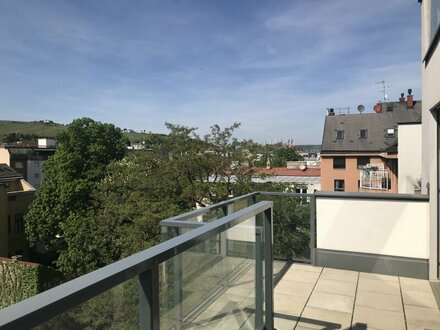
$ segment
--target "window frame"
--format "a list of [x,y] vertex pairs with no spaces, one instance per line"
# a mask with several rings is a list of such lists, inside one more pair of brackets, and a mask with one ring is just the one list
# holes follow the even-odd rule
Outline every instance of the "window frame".
[[[345,169],[346,167],[346,157],[333,157],[333,169]],[[336,162],[334,161],[341,161],[341,165],[336,165]],[[343,162],[343,166],[342,164]]]
[[[368,137],[368,129],[360,129],[359,134],[359,139],[367,139]],[[363,137],[362,131],[363,132],[365,133]]]
[[339,140],[343,140],[345,136],[345,130],[337,130],[336,133],[336,139]]
[[[334,182],[334,191],[337,192],[345,192],[345,180],[343,179],[335,179]],[[341,183],[343,184],[339,186],[341,187],[336,187],[338,186],[337,183]]]
[[[356,162],[357,160],[357,169],[363,169],[363,167],[370,163],[371,163],[371,157],[369,156],[358,156]],[[363,160],[369,159],[367,160],[369,161],[364,164],[360,164],[360,159],[365,159]]]

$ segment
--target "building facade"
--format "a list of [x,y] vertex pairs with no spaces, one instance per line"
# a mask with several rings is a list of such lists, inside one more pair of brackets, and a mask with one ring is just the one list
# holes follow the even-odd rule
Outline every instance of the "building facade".
[[436,0],[422,0],[421,5],[421,51],[422,91],[423,105],[422,142],[421,146],[422,154],[422,193],[428,193],[430,198],[429,217],[430,253],[430,269],[429,267],[430,278],[439,278],[439,235],[439,180],[440,116],[440,49],[438,45],[440,38],[440,1]]
[[38,146],[34,147],[11,145],[6,145],[0,146],[0,162],[8,165],[17,172],[34,187],[38,188],[44,178],[43,165],[46,160],[56,152],[55,139],[38,139]]
[[35,189],[29,183],[25,181],[21,175],[5,164],[0,164],[0,257],[9,257],[19,255],[26,257],[28,254],[28,246],[25,238],[24,225],[24,218],[34,197]]
[[[399,146],[399,130],[405,136],[410,130],[401,127],[408,124],[419,125],[419,131],[421,126],[421,102],[413,100],[412,90],[408,90],[408,95],[405,99],[403,93],[398,102],[386,102],[376,104],[374,113],[344,114],[337,115],[330,109],[325,121],[321,157],[321,181],[322,191],[368,192],[399,193],[399,148],[407,149],[409,147]],[[416,173],[412,171],[408,182],[416,182],[421,176],[421,171]],[[408,188],[408,193],[413,193],[418,188],[415,186]],[[421,163],[421,155],[418,160],[412,159],[413,162]]]

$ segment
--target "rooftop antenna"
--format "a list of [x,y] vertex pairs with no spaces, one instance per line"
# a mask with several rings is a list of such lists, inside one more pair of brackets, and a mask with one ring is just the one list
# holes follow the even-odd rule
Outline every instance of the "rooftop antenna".
[[364,105],[360,104],[361,105],[358,105],[357,109],[361,115],[365,110],[365,109]]
[[388,101],[387,88],[391,87],[390,85],[386,85],[385,81],[383,79],[382,81],[376,82],[375,85],[381,84],[382,85],[382,89],[377,92],[379,92],[383,93],[383,99],[386,103],[387,99]]

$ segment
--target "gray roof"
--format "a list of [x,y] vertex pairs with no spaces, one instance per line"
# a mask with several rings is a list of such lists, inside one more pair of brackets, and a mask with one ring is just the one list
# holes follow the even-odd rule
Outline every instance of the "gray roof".
[[13,169],[9,166],[6,164],[0,164],[0,182],[4,182],[17,179],[22,179],[23,177]]
[[[421,101],[416,101],[413,109],[407,109],[407,103],[389,102],[382,103],[382,113],[370,113],[327,116],[325,120],[322,147],[322,153],[349,152],[397,152],[397,132],[398,124],[402,123],[421,123]],[[387,137],[386,134],[389,128],[395,128],[395,133],[394,137]],[[367,138],[359,138],[361,129],[367,129]],[[344,131],[344,139],[336,139],[338,130]],[[389,107],[393,107],[393,111],[388,111]]]

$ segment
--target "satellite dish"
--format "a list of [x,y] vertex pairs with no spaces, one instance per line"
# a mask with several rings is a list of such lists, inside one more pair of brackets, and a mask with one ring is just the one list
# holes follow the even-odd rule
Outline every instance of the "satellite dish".
[[360,113],[364,112],[365,110],[365,109],[364,105],[358,105],[357,109],[359,112]]

